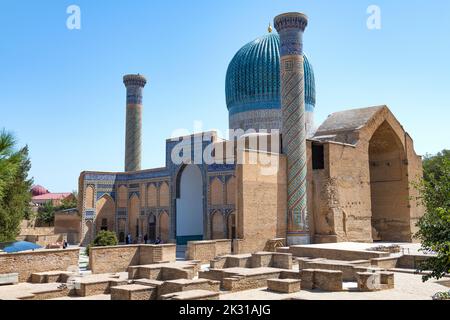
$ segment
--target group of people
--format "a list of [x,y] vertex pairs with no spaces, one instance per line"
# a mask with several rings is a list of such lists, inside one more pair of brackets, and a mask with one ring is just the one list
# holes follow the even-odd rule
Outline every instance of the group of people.
[[[142,243],[146,244],[153,243],[149,239],[147,234],[145,234],[143,238],[143,243],[140,239],[140,237],[138,237],[133,241],[132,237],[130,233],[127,234],[125,241],[126,239],[126,244],[133,244]],[[160,237],[158,236],[154,242],[154,244],[161,244],[163,243]]]

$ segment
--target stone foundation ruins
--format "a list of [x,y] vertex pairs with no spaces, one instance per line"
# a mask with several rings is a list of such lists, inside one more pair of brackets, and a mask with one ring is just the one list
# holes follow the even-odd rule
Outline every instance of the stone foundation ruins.
[[90,248],[90,271],[81,274],[69,266],[77,263],[79,250],[46,250],[16,254],[0,254],[0,299],[38,300],[49,299],[90,299],[105,298],[113,300],[202,300],[219,299],[224,295],[252,290],[265,290],[288,298],[300,292],[376,292],[395,289],[396,273],[415,267],[419,261],[423,261],[426,257],[405,254],[387,250],[342,250],[313,246],[278,247],[276,252],[258,252],[247,254],[229,254],[229,241],[196,241],[188,245],[187,257],[195,257],[199,260],[186,259],[176,260],[176,245],[136,245]]

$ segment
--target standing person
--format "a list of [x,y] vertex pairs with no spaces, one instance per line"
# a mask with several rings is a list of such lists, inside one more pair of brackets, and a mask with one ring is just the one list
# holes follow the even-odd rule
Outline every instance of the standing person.
[[131,244],[131,235],[132,234],[128,233],[126,238],[126,242],[127,246],[129,244]]
[[146,245],[148,240],[148,236],[146,233],[144,236],[144,242]]
[[159,236],[158,236],[155,242],[155,244],[162,244],[162,242]]
[[63,249],[66,249],[68,246],[68,244],[66,240],[64,238],[63,245]]

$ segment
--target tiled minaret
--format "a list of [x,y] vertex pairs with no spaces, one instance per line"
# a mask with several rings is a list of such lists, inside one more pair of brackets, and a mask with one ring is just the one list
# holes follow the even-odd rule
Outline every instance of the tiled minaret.
[[125,171],[128,172],[141,170],[141,139],[142,117],[142,92],[147,82],[144,76],[138,74],[136,75],[126,75],[122,78],[127,90],[126,125],[125,158]]
[[283,151],[287,156],[287,175],[288,225],[287,240],[289,245],[310,243],[309,227],[308,223],[306,182],[307,170],[306,137],[305,98],[303,44],[303,33],[308,23],[307,17],[301,13],[294,12],[278,15],[274,20],[274,25],[280,36],[280,56],[282,121]]

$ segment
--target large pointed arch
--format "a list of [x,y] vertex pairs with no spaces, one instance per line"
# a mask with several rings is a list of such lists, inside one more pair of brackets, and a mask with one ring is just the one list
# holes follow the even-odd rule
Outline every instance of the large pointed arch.
[[148,207],[152,208],[157,207],[157,189],[155,185],[153,183],[149,185],[147,189],[147,195]]
[[211,205],[221,205],[224,203],[223,198],[223,183],[217,176],[215,179],[214,177],[210,184],[210,201]]
[[85,192],[85,208],[94,208],[94,188],[92,185],[88,185]]
[[165,242],[169,241],[169,216],[167,212],[165,211],[164,211],[160,213],[159,218],[159,236],[162,241]]
[[159,194],[159,206],[162,207],[169,207],[170,201],[170,194],[169,187],[167,183],[168,182],[162,182],[160,187]]
[[95,224],[97,233],[102,230],[115,232],[115,203],[111,196],[105,193],[96,203],[96,213]]
[[211,237],[213,240],[224,239],[226,238],[224,232],[225,228],[225,224],[222,212],[218,210],[211,215]]
[[204,224],[203,181],[202,173],[198,165],[189,164],[181,167],[178,173],[176,180],[176,236],[178,245],[183,245],[192,240],[203,240]]
[[133,243],[139,236],[139,218],[140,204],[140,200],[137,194],[133,194],[130,200],[130,202],[128,214],[128,228],[129,226],[128,232],[131,234]]
[[409,209],[409,197],[407,169],[405,165],[407,158],[402,141],[391,125],[388,121],[384,121],[376,130],[369,141],[369,159],[371,198],[372,220],[372,236],[375,241],[410,241],[411,235]]

